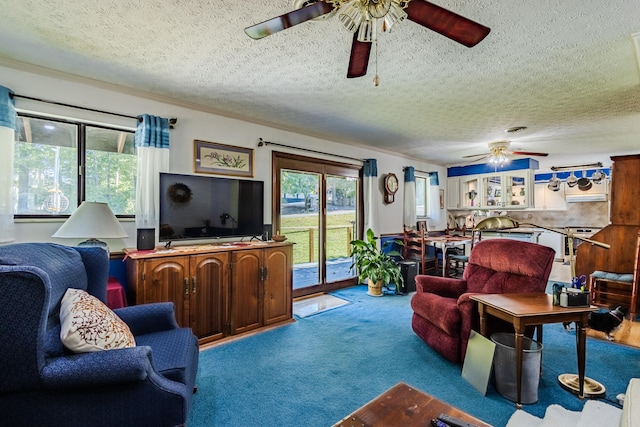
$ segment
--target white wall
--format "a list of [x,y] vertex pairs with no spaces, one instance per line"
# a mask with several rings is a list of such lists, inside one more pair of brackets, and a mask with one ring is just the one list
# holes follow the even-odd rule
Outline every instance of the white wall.
[[[413,166],[419,170],[439,172],[441,189],[446,185],[446,168],[387,153],[308,136],[206,112],[202,108],[96,82],[6,62],[0,62],[0,84],[12,89],[17,94],[133,116],[146,113],[166,117],[178,117],[177,127],[171,131],[170,172],[194,174],[194,155],[193,140],[197,139],[231,145],[254,148],[254,179],[265,181],[265,223],[271,223],[271,150],[292,152],[303,155],[311,155],[302,151],[270,146],[257,148],[258,139],[299,147],[322,147],[321,151],[357,158],[374,158],[378,159],[380,232],[384,234],[402,232],[403,191],[396,192],[395,203],[388,205],[383,205],[383,178],[388,173],[394,173],[402,180],[404,166]],[[53,114],[135,129],[135,120],[17,98],[15,106],[19,109],[36,113]],[[16,223],[16,242],[39,241],[56,241],[67,244],[77,243],[50,238],[60,225],[60,221],[37,221]],[[125,247],[136,247],[134,222],[122,222],[130,237],[126,239],[107,241],[112,251],[118,251]],[[437,229],[443,229],[446,225],[446,210],[440,210],[442,214]],[[339,158],[327,156],[327,159],[343,161]]]

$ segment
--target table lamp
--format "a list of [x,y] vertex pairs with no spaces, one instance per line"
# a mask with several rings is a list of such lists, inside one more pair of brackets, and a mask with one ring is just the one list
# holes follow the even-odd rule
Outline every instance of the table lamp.
[[[575,256],[573,244],[573,237],[607,249],[611,247],[609,244],[573,235],[569,228],[565,232],[531,223],[521,223],[507,216],[497,216],[495,217],[489,217],[478,222],[474,228],[474,232],[478,231],[501,230],[506,230],[518,228],[522,225],[525,225],[550,231],[569,237],[568,244],[570,260],[571,277],[572,282],[576,276],[575,267]],[[604,386],[591,378],[584,377],[584,397],[592,397],[596,398],[605,395],[606,390]],[[562,387],[574,394],[579,394],[579,379],[577,374],[560,374],[558,380]]]
[[51,236],[58,238],[87,238],[87,240],[78,244],[78,246],[99,246],[108,250],[108,245],[104,242],[97,239],[100,238],[127,238],[127,234],[109,207],[107,203],[97,202],[89,202],[85,201],[79,206],[58,230]]

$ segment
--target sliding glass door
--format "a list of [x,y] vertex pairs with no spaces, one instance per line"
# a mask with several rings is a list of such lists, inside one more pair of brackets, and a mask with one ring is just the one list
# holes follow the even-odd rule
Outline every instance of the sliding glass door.
[[359,166],[345,165],[281,153],[274,153],[274,208],[273,221],[274,231],[287,236],[288,240],[294,243],[294,259],[293,292],[294,297],[345,287],[355,283],[355,272],[350,269],[351,263],[349,242],[355,238],[358,229],[359,211]]

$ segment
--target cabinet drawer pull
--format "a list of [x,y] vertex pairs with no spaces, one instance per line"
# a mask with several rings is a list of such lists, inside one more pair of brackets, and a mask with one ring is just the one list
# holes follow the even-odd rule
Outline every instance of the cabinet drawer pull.
[[189,280],[188,278],[184,278],[184,294],[187,295],[189,294]]
[[196,277],[194,277],[196,276],[192,277],[192,293],[196,294]]

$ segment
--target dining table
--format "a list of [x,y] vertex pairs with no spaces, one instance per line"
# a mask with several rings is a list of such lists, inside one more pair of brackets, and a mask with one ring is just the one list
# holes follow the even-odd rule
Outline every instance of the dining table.
[[464,249],[464,245],[472,243],[472,236],[448,235],[439,235],[437,236],[426,236],[424,239],[425,244],[438,248],[442,250],[442,276],[446,276],[446,263],[447,251],[453,248],[462,246]]

